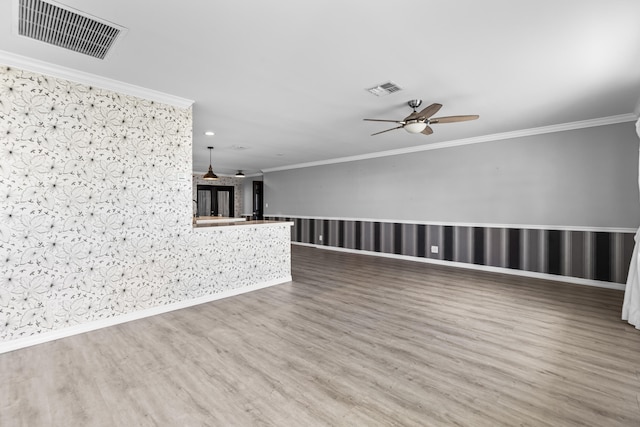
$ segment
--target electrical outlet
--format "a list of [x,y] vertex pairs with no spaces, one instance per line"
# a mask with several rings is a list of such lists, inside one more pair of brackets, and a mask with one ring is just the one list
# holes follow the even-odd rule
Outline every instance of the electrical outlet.
[[323,236],[321,235],[319,235],[319,241],[322,242],[323,238]]
[[434,245],[432,245],[431,248],[431,253],[436,254],[440,253],[439,252],[439,247]]

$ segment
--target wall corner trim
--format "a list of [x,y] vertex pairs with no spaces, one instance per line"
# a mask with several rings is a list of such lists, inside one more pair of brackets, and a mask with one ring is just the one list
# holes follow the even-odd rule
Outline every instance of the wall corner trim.
[[189,108],[195,101],[188,99],[149,89],[93,74],[34,59],[0,50],[0,63],[5,65],[22,69],[72,81],[98,87],[133,96],[166,104],[184,109]]
[[45,333],[3,342],[0,345],[0,354],[75,335],[144,318],[177,310],[234,296],[269,287],[286,283],[292,281],[291,275],[240,288],[225,291],[188,300],[178,302],[162,306],[158,306],[118,316],[77,325]]
[[[636,121],[638,113],[628,113],[619,115],[540,127],[500,133],[448,141],[438,142],[429,144],[352,156],[330,159],[319,161],[296,164],[264,169],[264,173],[342,163],[377,158],[441,149],[473,144],[551,133],[629,122]],[[640,108],[640,102],[637,108]]]

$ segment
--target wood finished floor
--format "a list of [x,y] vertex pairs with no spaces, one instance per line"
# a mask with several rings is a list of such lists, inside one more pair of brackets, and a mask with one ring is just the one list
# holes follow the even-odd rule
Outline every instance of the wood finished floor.
[[485,273],[293,246],[293,282],[234,297],[0,355],[0,426],[383,426],[390,425],[443,426],[640,426],[640,332],[619,319],[623,292]]

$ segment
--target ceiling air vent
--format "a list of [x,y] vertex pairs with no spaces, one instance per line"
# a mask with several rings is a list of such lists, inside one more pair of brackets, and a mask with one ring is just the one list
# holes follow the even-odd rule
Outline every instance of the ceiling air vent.
[[381,84],[371,88],[365,89],[378,97],[387,95],[401,90],[401,88],[393,82],[389,80],[389,82]]
[[18,34],[27,37],[87,55],[103,60],[114,42],[126,29],[108,22],[51,1],[35,0],[18,0]]

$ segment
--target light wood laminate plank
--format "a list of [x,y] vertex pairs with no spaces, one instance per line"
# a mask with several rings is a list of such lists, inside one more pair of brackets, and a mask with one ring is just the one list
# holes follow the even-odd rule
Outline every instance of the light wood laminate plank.
[[640,426],[640,332],[619,319],[623,292],[553,282],[294,246],[292,252],[293,282],[0,355],[0,426],[134,426],[385,426],[389,425],[441,426]]

